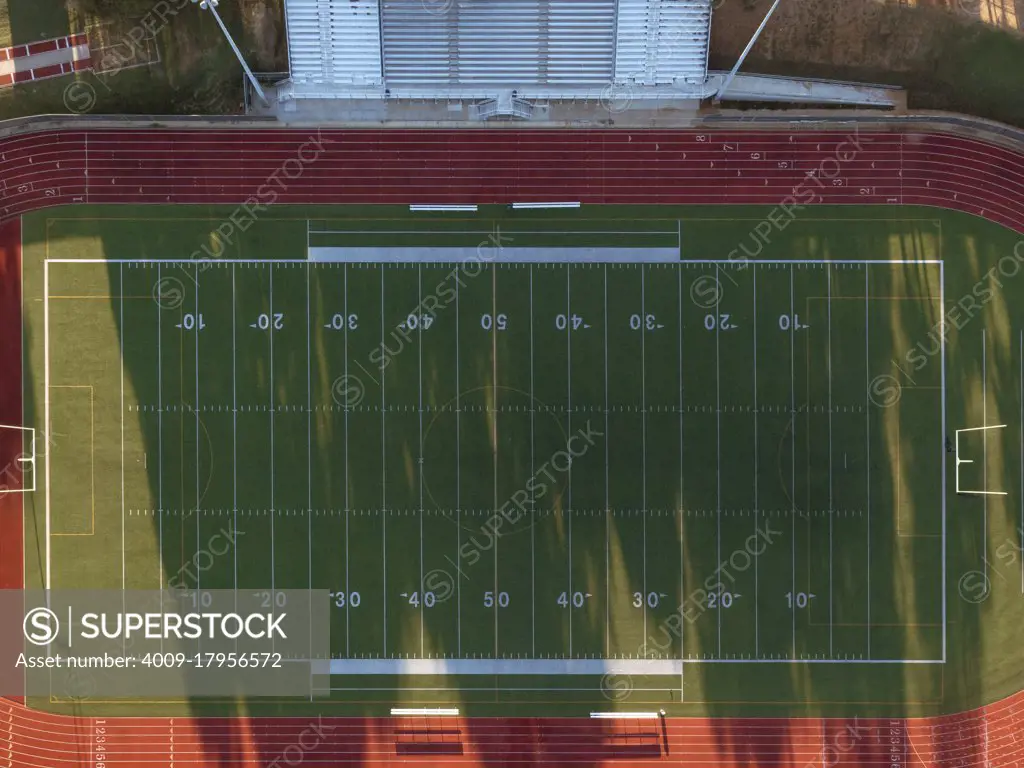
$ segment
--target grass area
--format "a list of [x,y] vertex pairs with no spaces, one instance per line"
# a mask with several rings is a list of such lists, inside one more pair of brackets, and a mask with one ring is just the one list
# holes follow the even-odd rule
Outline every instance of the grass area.
[[0,47],[22,44],[64,36],[71,32],[68,11],[64,0],[33,0],[33,2],[18,2],[18,0],[0,0]]
[[[29,422],[42,427],[43,371],[49,366],[52,586],[154,589],[169,582],[210,589],[324,588],[332,591],[331,650],[338,662],[374,659],[520,660],[523,676],[334,676],[331,701],[309,706],[339,712],[381,712],[388,704],[454,702],[477,714],[587,712],[595,706],[664,707],[678,714],[917,714],[961,710],[1016,690],[1014,627],[1022,610],[1021,356],[1024,322],[1015,293],[1012,233],[966,215],[925,209],[823,208],[793,222],[767,245],[749,235],[767,211],[753,208],[598,208],[527,215],[493,207],[459,221],[392,208],[279,208],[236,237],[211,263],[183,263],[231,211],[196,208],[75,208],[26,216],[24,243]],[[497,239],[506,259],[537,249],[623,248],[632,263],[485,262],[468,269],[452,263],[306,263],[307,249],[369,249],[491,246]],[[687,660],[681,674],[556,675],[526,662],[560,660]],[[1007,423],[1004,431],[961,439],[964,486],[1009,492],[988,498],[953,495],[953,429]],[[236,545],[196,574],[186,564],[224,529],[241,532]],[[191,704],[193,711],[294,711],[286,703]],[[127,260],[50,264],[48,301],[41,288],[45,259]],[[34,539],[26,550],[32,584],[44,570]],[[944,365],[935,325],[952,310]],[[30,530],[42,530],[43,495],[29,505]],[[43,305],[49,306],[49,360],[43,350]],[[741,244],[761,261],[736,262]],[[89,711],[120,711],[93,701]]]
[[[21,3],[5,13],[0,0],[0,23],[6,23],[8,37],[21,43],[83,30],[88,33],[95,71],[0,90],[0,119],[39,114],[93,113],[102,114],[235,114],[242,110],[242,70],[214,20],[192,3],[186,4],[163,17],[154,16],[153,3],[138,3],[130,7],[102,4],[69,11],[62,2]],[[283,46],[277,44],[284,34],[273,25],[243,25],[243,12],[261,11],[260,2],[239,10],[236,3],[220,8],[221,15],[251,66],[257,71],[284,69]]]

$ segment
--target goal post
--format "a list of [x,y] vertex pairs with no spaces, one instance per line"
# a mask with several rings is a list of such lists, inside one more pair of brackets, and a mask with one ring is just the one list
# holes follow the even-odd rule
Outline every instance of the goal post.
[[0,495],[14,493],[33,493],[36,489],[36,432],[35,428],[0,424],[0,461],[4,462],[0,470]]

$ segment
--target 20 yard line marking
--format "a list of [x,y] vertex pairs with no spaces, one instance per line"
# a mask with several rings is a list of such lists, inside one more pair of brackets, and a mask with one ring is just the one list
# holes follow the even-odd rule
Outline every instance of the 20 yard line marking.
[[[349,494],[350,476],[349,433],[349,414],[350,408],[346,407],[344,414],[345,485],[344,497],[345,511],[345,588],[346,592],[345,603],[345,632],[346,656],[350,656],[350,619],[351,589],[349,572],[350,546],[350,498]],[[349,354],[349,311],[347,286],[348,274],[348,264],[343,264],[343,303],[346,318],[344,336],[344,378],[347,388],[349,380],[349,370],[348,366]]]
[[270,356],[269,369],[270,397],[270,437],[271,441],[270,462],[270,519],[271,543],[271,611],[275,602],[276,593],[275,580],[275,527],[274,520],[276,516],[275,508],[275,481],[274,476],[275,454],[275,448],[274,392],[274,350],[273,273],[274,264],[269,264],[269,271],[269,352]]

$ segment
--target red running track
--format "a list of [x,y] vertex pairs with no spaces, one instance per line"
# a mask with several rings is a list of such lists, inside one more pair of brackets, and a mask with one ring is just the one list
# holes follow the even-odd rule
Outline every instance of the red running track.
[[[763,204],[800,203],[929,205],[969,212],[1024,233],[1024,154],[979,139],[936,132],[760,130],[462,130],[322,131],[250,128],[242,129],[100,129],[41,132],[0,140],[0,219],[12,220],[0,227],[0,325],[10,328],[19,324],[19,214],[47,206],[74,203],[412,203],[506,203],[514,201],[662,204]],[[672,763],[691,766],[850,766],[963,768],[1024,765],[1024,692],[985,708],[957,715],[904,720],[684,718],[613,723],[571,719],[460,719],[434,723],[358,718],[309,719],[297,718],[97,718],[56,716],[27,709],[16,701],[0,700],[0,768],[205,766],[384,765],[406,762],[435,765],[608,764]],[[0,588],[21,586],[20,496],[0,496]],[[20,339],[0,336],[0,423],[21,423]],[[0,463],[9,463],[11,447],[0,445]]]

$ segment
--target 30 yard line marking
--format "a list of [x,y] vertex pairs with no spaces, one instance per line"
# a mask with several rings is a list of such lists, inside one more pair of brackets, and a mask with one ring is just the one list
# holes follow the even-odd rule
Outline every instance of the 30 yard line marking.
[[642,592],[643,638],[642,645],[644,657],[647,656],[647,549],[647,464],[646,377],[646,343],[645,265],[640,264],[641,278],[641,321],[640,325],[641,347],[641,379],[642,389],[641,416],[642,438],[642,474],[641,478],[642,502],[642,551],[643,555],[642,576]]

